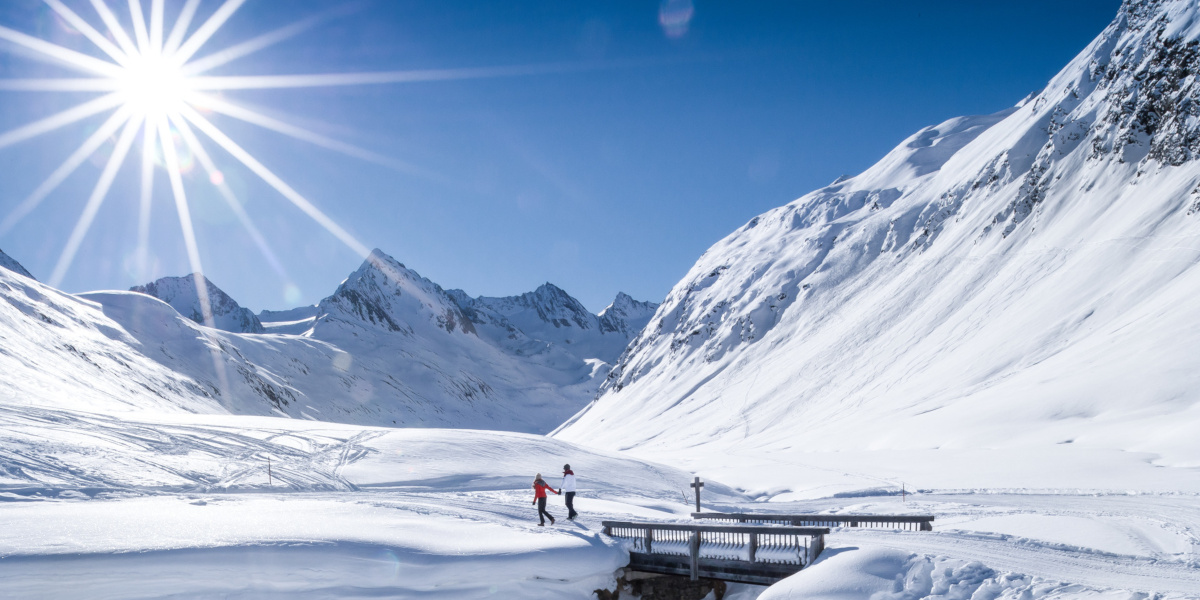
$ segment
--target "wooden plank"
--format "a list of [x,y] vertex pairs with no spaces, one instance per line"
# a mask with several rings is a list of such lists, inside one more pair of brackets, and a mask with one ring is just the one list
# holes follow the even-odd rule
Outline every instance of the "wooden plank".
[[735,520],[740,522],[755,521],[790,522],[796,521],[809,522],[861,522],[884,523],[929,523],[935,520],[934,515],[859,515],[843,514],[831,515],[809,514],[796,515],[792,514],[719,513],[707,512],[697,512],[692,514],[693,519],[712,519]]
[[764,533],[780,535],[804,535],[809,536],[830,534],[830,529],[826,527],[802,527],[758,525],[710,525],[644,522],[602,521],[602,526],[610,529],[620,527],[636,529],[648,529],[691,532],[695,531],[733,533]]

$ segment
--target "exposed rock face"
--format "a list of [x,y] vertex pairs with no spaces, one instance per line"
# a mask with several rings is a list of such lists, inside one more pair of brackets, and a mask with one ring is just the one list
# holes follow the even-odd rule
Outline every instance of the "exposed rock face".
[[248,309],[242,307],[227,294],[201,274],[191,274],[183,277],[165,277],[144,285],[131,287],[131,291],[153,296],[169,304],[182,315],[199,324],[205,324],[205,310],[200,300],[200,290],[204,290],[212,320],[212,327],[226,331],[244,333],[264,333],[265,329],[255,314]]

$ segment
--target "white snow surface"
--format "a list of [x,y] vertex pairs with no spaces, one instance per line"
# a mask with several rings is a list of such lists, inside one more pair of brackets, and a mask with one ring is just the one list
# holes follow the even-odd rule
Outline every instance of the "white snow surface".
[[[615,586],[614,572],[628,560],[623,548],[598,533],[601,518],[682,518],[690,508],[683,493],[691,474],[673,468],[597,452],[541,436],[501,432],[372,428],[269,417],[144,413],[117,415],[14,406],[1,410],[0,477],[0,589],[6,597],[73,598],[84,588],[89,598],[132,598],[180,596],[264,597],[583,598],[598,588]],[[568,522],[557,495],[549,508],[560,520],[543,528],[537,526],[531,484],[537,471],[557,486],[562,465],[569,461],[578,473],[580,520]],[[735,502],[741,495],[713,484],[712,498]]]
[[[232,598],[589,598],[596,589],[615,589],[617,572],[628,560],[621,542],[600,535],[601,520],[689,521],[691,472],[539,436],[493,431],[379,428],[269,417],[142,412],[119,415],[8,405],[0,413],[0,590],[10,597],[75,598],[85,588],[89,598],[223,597]],[[935,533],[835,528],[818,563],[768,590],[758,586],[732,586],[730,599],[777,598],[1200,598],[1200,504],[1195,493],[1000,493],[884,495],[760,503],[711,480],[705,485],[704,510],[734,511],[935,514]],[[560,497],[552,496],[548,508],[559,520],[539,528],[528,488],[536,471],[557,487],[562,464],[569,462],[579,478],[578,521],[565,521]]]

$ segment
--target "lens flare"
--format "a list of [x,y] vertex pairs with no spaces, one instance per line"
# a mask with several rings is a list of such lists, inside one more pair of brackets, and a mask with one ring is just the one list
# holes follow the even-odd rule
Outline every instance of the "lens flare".
[[666,36],[672,39],[678,39],[684,37],[688,32],[694,13],[694,6],[691,0],[664,0],[660,5],[659,22]]

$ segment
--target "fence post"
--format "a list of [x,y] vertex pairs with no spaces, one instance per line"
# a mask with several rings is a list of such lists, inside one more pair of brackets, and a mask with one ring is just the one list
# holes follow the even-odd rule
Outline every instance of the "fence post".
[[697,530],[693,532],[690,545],[691,570],[690,575],[690,581],[698,581],[699,553],[701,532]]
[[647,527],[645,533],[645,543],[646,553],[652,553],[653,529],[648,527]]
[[758,546],[758,533],[749,533],[749,562],[755,562],[756,558],[756,554]]

